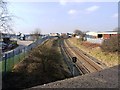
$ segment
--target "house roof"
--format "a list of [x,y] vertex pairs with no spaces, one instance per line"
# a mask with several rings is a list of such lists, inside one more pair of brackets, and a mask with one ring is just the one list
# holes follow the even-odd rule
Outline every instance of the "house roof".
[[90,35],[97,36],[97,32],[88,32],[85,34]]
[[104,32],[88,32],[85,34],[90,35],[97,36],[99,34],[118,34],[118,32],[116,31],[106,31]]

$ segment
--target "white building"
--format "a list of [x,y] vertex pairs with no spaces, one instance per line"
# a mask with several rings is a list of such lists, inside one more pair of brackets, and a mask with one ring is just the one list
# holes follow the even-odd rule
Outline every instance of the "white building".
[[105,32],[88,32],[86,33],[86,37],[85,37],[87,41],[94,43],[98,43],[101,44],[102,43],[104,39],[108,39],[112,36],[114,36],[118,35],[118,32],[116,31],[107,31]]

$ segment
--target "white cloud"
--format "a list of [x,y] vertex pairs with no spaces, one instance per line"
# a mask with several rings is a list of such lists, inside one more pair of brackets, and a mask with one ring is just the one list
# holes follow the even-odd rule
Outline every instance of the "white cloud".
[[72,9],[68,11],[68,14],[74,15],[73,14],[77,13],[77,10],[73,9]]
[[60,5],[66,5],[67,1],[68,0],[61,0],[59,1]]
[[95,11],[99,9],[99,6],[95,6],[97,5],[93,6],[92,6],[86,9],[87,13],[90,13]]
[[118,18],[118,13],[115,13],[112,17],[114,18]]
[[69,15],[76,15],[81,13],[82,14],[89,14],[93,12],[94,12],[99,9],[99,6],[93,5],[95,6],[92,6],[83,10],[80,10],[70,9],[68,12]]

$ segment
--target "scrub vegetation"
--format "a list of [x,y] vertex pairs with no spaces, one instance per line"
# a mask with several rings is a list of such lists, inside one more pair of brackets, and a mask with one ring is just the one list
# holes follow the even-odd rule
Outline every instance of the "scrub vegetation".
[[[95,44],[90,43],[86,41],[82,41],[78,39],[74,38],[70,38],[69,41],[76,46],[88,54],[94,57],[99,60],[105,64],[109,67],[112,67],[119,64],[118,59],[118,55],[119,57],[118,51],[112,52],[109,51],[109,46],[111,46],[110,44],[106,49],[104,46],[105,50],[108,50],[106,51],[102,51],[104,50],[100,47],[103,47],[103,45]],[[115,51],[116,46],[117,45],[119,44],[112,44],[112,47],[115,47],[114,49]]]
[[64,62],[61,54],[59,50],[58,44],[59,40],[55,39],[52,39],[43,44],[38,46],[39,47],[34,48],[24,60],[17,65],[16,65],[12,71],[13,72],[9,72],[4,76],[3,81],[3,88],[23,88],[21,89],[26,88],[32,87],[34,86],[44,84],[58,80],[60,80],[71,77],[69,70],[66,69],[66,66]]
[[104,40],[101,46],[102,51],[109,52],[117,52],[119,50],[118,47],[118,36],[112,36],[110,39]]

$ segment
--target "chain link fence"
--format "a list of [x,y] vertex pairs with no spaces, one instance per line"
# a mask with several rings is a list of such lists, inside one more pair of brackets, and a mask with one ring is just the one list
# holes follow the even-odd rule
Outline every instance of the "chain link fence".
[[3,74],[12,70],[15,65],[17,64],[27,56],[28,52],[39,44],[41,44],[49,38],[50,37],[47,37],[40,39],[31,44],[27,46],[18,46],[20,47],[13,50],[6,52],[5,52],[1,58],[0,65],[0,72],[4,73]]

